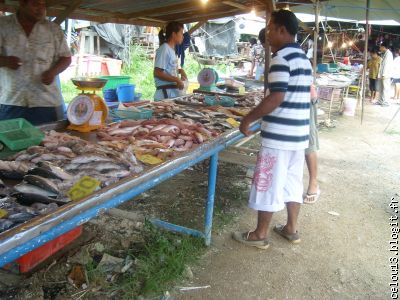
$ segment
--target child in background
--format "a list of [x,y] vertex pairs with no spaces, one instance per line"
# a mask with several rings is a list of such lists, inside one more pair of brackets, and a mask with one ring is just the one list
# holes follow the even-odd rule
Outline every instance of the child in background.
[[371,94],[371,98],[370,100],[371,102],[375,102],[376,97],[376,93],[378,86],[378,74],[381,62],[382,62],[382,58],[378,55],[378,51],[375,49],[370,50],[371,58],[368,62],[367,67],[369,70],[369,85]]

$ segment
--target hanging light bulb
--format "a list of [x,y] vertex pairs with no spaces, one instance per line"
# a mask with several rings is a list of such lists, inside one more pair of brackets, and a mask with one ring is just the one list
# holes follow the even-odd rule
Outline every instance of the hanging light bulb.
[[333,44],[331,41],[330,42],[329,40],[327,44],[328,48],[332,48]]
[[250,15],[254,17],[256,17],[256,10],[254,6],[253,7],[251,11],[250,10]]
[[347,46],[346,42],[345,44],[344,42],[341,47],[344,48],[348,47]]
[[349,46],[353,46],[354,42],[352,41],[350,41],[349,44]]
[[201,1],[203,4],[207,4],[208,2],[208,0],[201,0]]

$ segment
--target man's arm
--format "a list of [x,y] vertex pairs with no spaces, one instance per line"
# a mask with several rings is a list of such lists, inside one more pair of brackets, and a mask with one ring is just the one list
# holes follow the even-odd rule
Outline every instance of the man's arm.
[[0,67],[4,67],[15,70],[19,68],[22,64],[21,60],[17,57],[13,56],[0,56]]
[[247,136],[251,135],[253,133],[249,129],[250,124],[266,115],[267,115],[274,111],[284,100],[285,92],[273,92],[261,101],[262,102],[257,106],[247,115],[242,119],[240,126],[240,131]]
[[42,83],[46,85],[50,85],[54,80],[55,77],[66,69],[68,68],[68,67],[71,63],[71,57],[60,57],[60,58],[55,65],[48,70],[43,73],[42,76]]

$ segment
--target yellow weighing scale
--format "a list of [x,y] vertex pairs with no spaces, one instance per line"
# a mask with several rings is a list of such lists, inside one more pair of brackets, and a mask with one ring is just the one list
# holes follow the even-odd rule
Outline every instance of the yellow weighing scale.
[[83,92],[75,97],[69,105],[67,111],[67,117],[70,123],[67,129],[74,130],[81,132],[88,132],[99,129],[104,126],[109,113],[108,108],[104,100],[95,93],[99,91],[105,86],[107,80],[95,78],[73,78],[72,81],[77,88]]

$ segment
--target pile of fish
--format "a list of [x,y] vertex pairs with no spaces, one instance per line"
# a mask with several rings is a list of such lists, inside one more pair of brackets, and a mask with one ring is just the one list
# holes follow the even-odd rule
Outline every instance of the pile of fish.
[[[147,107],[153,110],[153,115],[157,118],[165,118],[174,119],[180,121],[189,119],[200,123],[209,130],[212,130],[218,132],[223,132],[230,129],[233,129],[232,125],[226,122],[226,118],[232,118],[239,121],[242,117],[248,113],[250,109],[237,108],[231,107],[231,108],[219,106],[203,106],[191,107],[187,105],[181,105],[175,101],[163,101],[151,103]],[[185,97],[181,97],[180,99],[185,99]]]
[[[48,213],[69,202],[66,196],[69,189],[83,176],[91,176],[101,181],[103,187],[116,182],[120,179],[135,173],[143,172],[143,166],[136,158],[132,151],[118,151],[105,145],[91,143],[65,133],[50,131],[46,135],[40,146],[33,146],[16,154],[8,160],[0,160],[0,232],[4,231],[39,215]],[[7,187],[1,179],[11,180]]]
[[[56,210],[61,202],[54,199],[54,202],[49,198],[43,196],[42,199],[38,199],[39,195],[24,193],[28,191],[30,193],[38,190],[43,191],[40,187],[36,185],[38,183],[34,177],[34,175],[27,175],[27,182],[22,183],[15,189],[9,188],[0,179],[0,232],[2,232],[27,221],[37,216],[46,214]],[[30,185],[29,181],[33,182],[36,184]],[[23,192],[23,193],[16,191],[18,190]]]
[[237,98],[236,97],[236,102],[235,106],[242,107],[254,108],[256,106],[264,99],[264,93],[263,91],[259,91],[257,92],[249,93],[244,96]]
[[111,124],[104,129],[97,132],[99,139],[103,141],[100,144],[113,147],[117,150],[126,148],[126,152],[133,152],[137,154],[150,154],[163,160],[174,155],[174,153],[188,151],[197,144],[201,144],[210,139],[218,135],[218,132],[208,129],[202,124],[186,118],[181,118],[180,120],[172,119],[154,119],[142,121],[126,120]]

